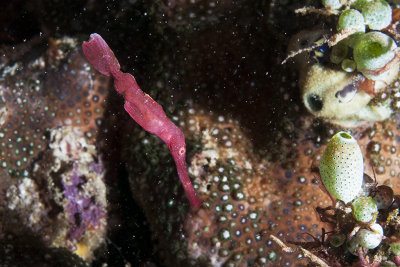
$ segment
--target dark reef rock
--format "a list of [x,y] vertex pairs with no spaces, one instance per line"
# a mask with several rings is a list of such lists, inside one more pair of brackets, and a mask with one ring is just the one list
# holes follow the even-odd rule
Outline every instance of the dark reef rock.
[[0,252],[0,262],[1,266],[42,266],[46,267],[59,266],[65,267],[72,266],[81,267],[88,266],[86,262],[76,255],[67,249],[63,248],[49,248],[46,243],[43,242],[41,237],[33,233],[27,228],[23,226],[14,227],[20,223],[18,221],[21,219],[17,217],[15,213],[1,211],[0,214],[3,218],[7,217],[7,221],[2,220],[0,227],[0,247],[2,248]]

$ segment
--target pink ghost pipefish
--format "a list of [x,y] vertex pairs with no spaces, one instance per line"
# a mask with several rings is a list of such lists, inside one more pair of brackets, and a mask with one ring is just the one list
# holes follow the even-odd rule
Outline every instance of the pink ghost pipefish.
[[125,100],[124,108],[135,121],[147,131],[156,135],[166,143],[174,159],[177,169],[178,175],[183,186],[187,197],[192,207],[197,208],[201,206],[202,202],[196,194],[189,178],[186,166],[186,149],[184,133],[173,123],[168,118],[160,105],[140,89],[134,77],[130,74],[121,72],[119,63],[114,54],[102,37],[96,33],[90,35],[89,41],[83,42],[82,47],[85,56],[90,64],[98,71],[104,75],[113,77],[114,81],[114,86],[118,93],[122,94]]

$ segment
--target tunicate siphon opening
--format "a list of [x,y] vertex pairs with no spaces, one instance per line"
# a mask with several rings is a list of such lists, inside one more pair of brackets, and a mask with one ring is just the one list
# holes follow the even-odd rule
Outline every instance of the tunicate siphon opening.
[[342,138],[349,139],[353,139],[351,138],[353,137],[348,134],[344,132],[340,133],[340,135]]
[[309,94],[306,98],[306,104],[309,108],[310,110],[314,112],[318,112],[318,111],[322,110],[323,104],[322,98],[320,96],[313,94]]

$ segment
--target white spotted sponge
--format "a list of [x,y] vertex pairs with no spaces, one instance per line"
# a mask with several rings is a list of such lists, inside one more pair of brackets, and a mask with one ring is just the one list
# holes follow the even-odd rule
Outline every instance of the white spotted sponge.
[[328,143],[326,148],[321,158],[319,168],[321,177],[323,184],[329,193],[335,197],[347,203],[353,200],[357,196],[361,189],[363,177],[363,158],[360,147],[352,136],[345,132],[339,132],[334,135]]

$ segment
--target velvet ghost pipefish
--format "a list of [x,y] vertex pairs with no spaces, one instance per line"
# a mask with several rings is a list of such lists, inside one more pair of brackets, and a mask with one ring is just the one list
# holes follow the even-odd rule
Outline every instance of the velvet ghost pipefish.
[[196,194],[189,178],[185,163],[186,153],[185,137],[181,130],[169,120],[161,106],[141,90],[132,75],[121,71],[119,63],[114,54],[102,37],[96,33],[90,35],[90,40],[82,43],[82,48],[85,56],[90,64],[98,71],[104,75],[113,77],[114,81],[114,86],[118,93],[123,94],[125,101],[124,108],[135,121],[147,131],[156,135],[166,143],[174,159],[177,169],[178,175],[183,186],[187,197],[192,207],[197,208],[201,206],[202,202]]

